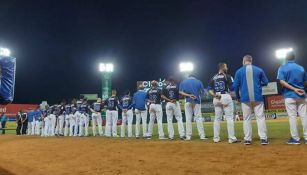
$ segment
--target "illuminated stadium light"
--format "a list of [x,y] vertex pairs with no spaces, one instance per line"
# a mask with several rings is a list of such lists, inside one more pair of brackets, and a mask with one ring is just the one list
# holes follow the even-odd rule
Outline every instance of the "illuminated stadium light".
[[185,63],[180,63],[179,68],[181,73],[182,72],[192,72],[194,70],[194,66],[193,63],[187,62],[183,62]]
[[277,59],[285,59],[288,53],[293,51],[293,48],[282,48],[284,49],[280,49],[276,50],[275,55]]
[[114,68],[114,65],[111,63],[103,64],[105,63],[100,63],[99,66],[99,71],[102,72],[113,72]]
[[11,53],[9,49],[5,48],[0,48],[0,56],[10,56]]

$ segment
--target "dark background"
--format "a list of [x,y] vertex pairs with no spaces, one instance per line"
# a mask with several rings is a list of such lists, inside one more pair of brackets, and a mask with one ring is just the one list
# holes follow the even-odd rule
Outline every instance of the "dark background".
[[275,80],[279,62],[274,58],[275,50],[281,47],[293,47],[297,54],[297,62],[307,68],[307,0],[286,0],[209,0],[205,1],[157,0],[122,1],[60,0],[0,0],[0,46],[10,48],[13,56],[17,58],[17,67],[15,97],[15,103],[39,103],[43,100],[53,103],[65,98],[77,97],[81,93],[100,93],[101,85],[101,76],[98,70],[98,62],[103,61],[112,61],[115,65],[115,71],[113,77],[113,85],[122,94],[125,89],[135,90],[136,80],[150,80],[174,75],[179,78],[178,67],[179,62],[186,60],[194,62],[196,68],[195,73],[206,85],[211,76],[216,72],[216,65],[221,61],[228,63],[232,75],[241,65],[242,57],[246,54],[252,54],[255,64],[263,68],[271,81]]

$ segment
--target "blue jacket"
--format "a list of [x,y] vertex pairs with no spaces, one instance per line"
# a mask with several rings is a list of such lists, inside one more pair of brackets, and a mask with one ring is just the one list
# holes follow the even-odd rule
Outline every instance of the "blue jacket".
[[[191,78],[186,79],[181,82],[179,87],[179,91],[182,91],[186,93],[194,95],[197,98],[194,101],[194,103],[199,104],[201,103],[201,93],[205,92],[204,91],[204,88],[203,83],[199,80],[195,79],[197,78],[189,77]],[[192,102],[192,99],[190,97],[186,97],[186,102]]]
[[263,101],[262,90],[262,86],[267,86],[268,84],[268,79],[263,70],[260,68],[256,66],[252,65],[245,65],[242,67],[236,72],[234,81],[233,85],[233,89],[235,90],[237,97],[237,98],[241,100],[241,102],[261,102]]
[[142,110],[146,110],[146,98],[147,94],[146,92],[142,90],[139,90],[134,94],[133,99],[133,105],[135,109]]

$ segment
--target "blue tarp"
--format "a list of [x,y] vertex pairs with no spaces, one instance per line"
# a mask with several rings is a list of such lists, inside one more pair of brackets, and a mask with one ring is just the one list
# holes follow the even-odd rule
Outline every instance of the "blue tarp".
[[14,97],[15,78],[16,68],[16,59],[17,58],[0,56],[0,73],[1,77],[0,82],[0,104],[7,104],[12,102]]

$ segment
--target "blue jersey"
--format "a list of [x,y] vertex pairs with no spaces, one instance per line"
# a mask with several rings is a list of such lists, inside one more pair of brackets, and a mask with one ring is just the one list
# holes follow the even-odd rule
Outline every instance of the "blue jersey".
[[81,105],[83,104],[82,100],[77,100],[76,106],[77,110],[77,111],[81,111]]
[[[307,80],[307,75],[304,68],[293,61],[288,61],[288,63],[284,65],[279,68],[277,77],[278,81],[283,80],[292,86],[296,88],[304,90],[304,84]],[[304,95],[300,96],[292,90],[286,88],[282,88],[282,91],[284,98],[305,98]]]
[[103,103],[99,102],[96,102],[92,104],[92,109],[96,112],[101,112],[103,108]]
[[72,106],[70,104],[66,104],[64,108],[65,108],[65,114],[68,115],[72,113]]
[[88,103],[85,103],[81,104],[80,108],[80,112],[83,113],[89,113],[89,111],[90,107],[89,107]]
[[184,80],[180,83],[179,90],[180,91],[184,92],[188,94],[194,95],[197,98],[193,101],[194,100],[189,97],[186,97],[186,102],[193,102],[197,104],[200,104],[201,102],[201,93],[203,93],[204,89],[203,83],[199,80],[193,77],[189,77],[189,78]]
[[179,100],[179,90],[178,86],[174,83],[170,83],[170,84],[164,86],[162,92],[163,90],[163,95],[169,99],[172,100]]
[[30,111],[27,113],[28,121],[29,122],[33,122],[34,121],[35,113],[34,111]]
[[35,111],[35,121],[42,121],[42,115],[43,115],[41,111],[40,110],[36,110],[38,111]]
[[241,102],[261,102],[263,101],[262,90],[262,86],[266,86],[268,85],[268,81],[267,77],[262,69],[256,66],[252,65],[245,65],[242,67],[236,72],[234,81],[233,86],[233,88],[236,92],[237,98],[241,100]]
[[122,97],[120,101],[120,105],[119,105],[121,109],[128,109],[128,110],[132,109],[133,106],[131,97],[128,95],[126,95]]
[[151,102],[152,101],[153,104],[161,104],[161,99],[162,91],[156,87],[153,87],[149,89],[147,93],[147,100],[148,98]]
[[216,94],[217,92],[222,94],[229,93],[232,87],[233,79],[230,75],[222,73],[219,73],[212,77],[212,78],[209,83],[208,89],[211,90],[213,90]]
[[116,96],[112,96],[110,97],[105,101],[105,105],[108,111],[109,110],[117,110],[118,104],[118,98]]
[[147,93],[145,91],[141,90],[140,90],[136,92],[133,97],[133,104],[135,108],[135,109],[142,110],[146,110],[146,101]]

